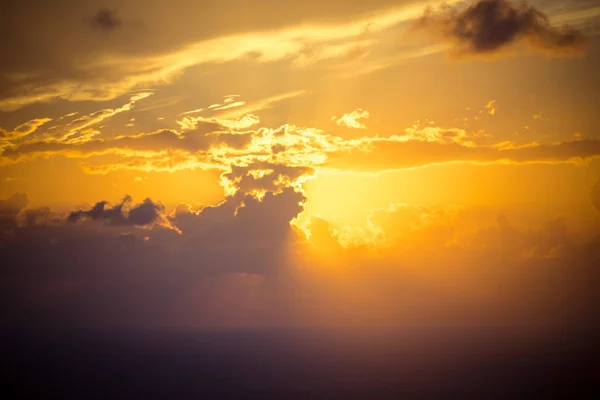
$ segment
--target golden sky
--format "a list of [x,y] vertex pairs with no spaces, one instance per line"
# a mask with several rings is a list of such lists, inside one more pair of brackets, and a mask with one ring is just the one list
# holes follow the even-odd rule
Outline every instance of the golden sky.
[[[12,2],[0,14],[1,59],[0,72],[0,205],[3,249],[11,249],[3,282],[14,301],[46,316],[43,303],[71,322],[95,323],[89,316],[64,304],[61,296],[83,299],[105,323],[143,323],[229,325],[262,324],[383,324],[481,321],[497,323],[556,322],[553,312],[561,282],[550,272],[581,261],[582,271],[573,272],[573,289],[588,272],[600,232],[600,74],[600,7],[597,1],[533,0],[525,4],[504,0],[453,1],[405,0],[258,1],[117,0],[57,1]],[[32,251],[59,267],[56,276],[47,276]],[[107,292],[131,306],[118,311],[100,297]],[[105,265],[132,264],[133,272],[105,272]],[[567,304],[581,311],[590,299],[583,295]],[[21,277],[16,265],[29,266],[33,282]],[[416,287],[433,296],[424,301]],[[110,287],[110,280],[124,282],[117,288]],[[517,300],[528,305],[515,312]],[[435,307],[436,300],[446,304],[443,310]]]

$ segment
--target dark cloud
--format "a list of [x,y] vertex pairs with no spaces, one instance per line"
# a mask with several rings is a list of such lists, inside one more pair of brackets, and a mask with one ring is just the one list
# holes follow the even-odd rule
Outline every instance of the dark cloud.
[[[308,226],[310,235],[299,234],[290,224],[304,209],[307,199],[303,193],[291,187],[278,187],[276,192],[268,191],[261,198],[240,190],[221,203],[196,210],[182,204],[168,217],[160,205],[149,200],[133,206],[129,197],[114,206],[99,201],[95,206],[58,218],[48,209],[27,210],[28,197],[20,193],[0,202],[0,211],[14,222],[8,230],[0,229],[0,290],[4,295],[0,308],[0,326],[39,325],[149,326],[232,324],[276,325],[288,322],[313,325],[343,322],[397,324],[430,321],[453,324],[470,323],[514,326],[558,323],[561,328],[571,323],[586,326],[596,321],[594,313],[598,298],[600,246],[593,240],[586,243],[570,232],[566,219],[558,218],[525,230],[513,226],[510,217],[500,215],[489,227],[487,220],[467,236],[458,238],[454,226],[461,224],[462,208],[400,205],[373,212],[369,220],[374,230],[389,240],[375,252],[358,246],[347,249],[340,246],[340,235],[322,218],[313,218]],[[302,172],[265,163],[239,170],[237,176],[266,168],[289,177]]]
[[29,203],[29,196],[25,193],[16,193],[7,199],[0,199],[0,216],[12,217],[15,218],[22,210],[26,208]]
[[600,177],[597,182],[591,187],[590,194],[592,204],[596,211],[600,214]]
[[92,25],[97,28],[107,31],[110,31],[120,26],[122,22],[118,16],[116,11],[108,9],[99,9],[95,15],[92,20]]
[[[196,211],[182,206],[168,219],[180,232],[155,225],[152,229],[137,228],[134,223],[103,224],[82,220],[78,223],[45,220],[19,225],[10,233],[0,232],[0,288],[3,294],[0,316],[0,326],[34,325],[135,326],[206,325],[225,323],[275,325],[282,323],[313,324],[345,322],[390,324],[412,322],[503,324],[534,324],[549,319],[565,324],[569,322],[590,323],[597,295],[599,247],[595,242],[576,244],[563,219],[552,220],[537,229],[521,230],[511,225],[510,218],[500,218],[488,228],[482,228],[460,245],[446,239],[453,236],[452,225],[456,223],[448,209],[403,206],[373,214],[372,222],[388,236],[399,229],[406,234],[393,237],[392,246],[373,252],[341,248],[327,221],[315,217],[309,226],[314,247],[308,246],[305,237],[296,233],[289,223],[304,209],[305,195],[289,187],[277,193],[267,192],[262,199],[239,192],[219,204]],[[132,219],[141,224],[154,218],[153,205],[143,202],[137,214],[123,211],[126,205],[92,207],[85,218]],[[36,210],[33,214],[46,215],[49,210]]]
[[29,196],[25,193],[16,193],[7,199],[0,199],[0,231],[15,229],[17,225],[17,218],[22,211],[26,208],[29,203]]
[[503,50],[514,44],[521,42],[525,43],[533,49],[555,55],[572,55],[581,51],[585,43],[584,35],[578,29],[567,27],[556,27],[551,25],[546,15],[525,3],[515,4],[507,0],[480,0],[471,3],[466,9],[460,9],[454,6],[444,5],[438,10],[429,8],[417,23],[416,27],[427,31],[455,44],[452,53],[457,56],[472,56],[492,54]]
[[62,218],[61,214],[53,213],[50,207],[41,207],[36,209],[28,209],[24,210],[24,218],[23,218],[25,226],[33,226],[46,223],[59,223]]
[[104,201],[96,203],[91,209],[86,211],[82,210],[71,212],[68,217],[69,222],[75,222],[86,219],[97,220],[103,220],[107,225],[120,226],[148,226],[156,223],[164,212],[164,208],[161,204],[152,202],[150,199],[146,199],[140,204],[134,206],[126,210],[130,205],[132,200],[130,196],[126,196],[122,202],[112,207],[106,208],[108,202]]
[[31,223],[14,225],[10,234],[0,230],[0,248],[2,255],[0,266],[0,289],[3,293],[0,322],[41,324],[50,323],[84,325],[165,323],[174,315],[184,315],[188,323],[201,320],[204,310],[213,307],[210,302],[232,287],[213,293],[206,304],[194,304],[192,309],[180,309],[191,305],[188,296],[196,298],[199,285],[210,288],[212,279],[240,274],[240,284],[244,285],[246,274],[258,276],[276,276],[286,268],[285,254],[288,244],[294,242],[295,234],[289,223],[303,210],[304,195],[290,188],[276,194],[269,192],[261,199],[240,192],[218,205],[204,208],[196,213],[180,206],[167,222],[177,226],[178,232],[165,224],[151,224],[162,217],[162,207],[148,200],[129,209],[129,198],[110,208],[106,202],[99,202],[89,210],[77,211],[60,221],[40,220],[46,210],[32,210]]

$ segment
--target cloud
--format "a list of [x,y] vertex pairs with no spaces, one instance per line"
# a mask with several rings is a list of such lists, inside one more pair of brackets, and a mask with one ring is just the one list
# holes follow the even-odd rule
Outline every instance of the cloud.
[[496,102],[495,100],[492,100],[488,102],[484,108],[486,109],[489,115],[494,116],[496,113],[497,109]]
[[262,110],[268,109],[272,107],[276,104],[286,100],[301,96],[307,92],[304,90],[298,90],[273,96],[259,100],[244,106],[236,107],[235,109],[219,114],[219,118],[226,119],[232,119],[241,117]]
[[95,15],[92,20],[92,26],[105,31],[110,31],[115,29],[121,25],[122,21],[118,16],[116,10],[104,9],[99,9]]
[[380,246],[404,249],[403,250],[441,247],[449,245],[455,233],[452,225],[462,210],[461,206],[419,206],[404,204],[394,204],[384,209],[374,209],[368,220],[378,235],[375,241]]
[[224,188],[226,193],[233,193],[240,191],[247,193],[254,193],[277,192],[286,187],[295,187],[301,191],[301,185],[309,178],[313,177],[315,173],[315,169],[310,167],[298,166],[290,166],[265,162],[256,162],[243,167],[233,165],[230,172],[224,172],[221,176],[221,183]]
[[[17,36],[19,40],[13,40],[0,66],[0,110],[7,111],[16,110],[33,103],[48,102],[59,99],[70,101],[101,101],[112,100],[137,88],[171,83],[191,67],[243,59],[251,52],[263,54],[255,62],[290,61],[307,43],[313,47],[331,48],[331,62],[337,64],[331,70],[338,76],[350,74],[365,73],[396,64],[407,57],[416,57],[442,50],[439,46],[423,49],[410,49],[408,54],[380,59],[365,59],[366,64],[347,69],[347,52],[335,50],[342,46],[355,46],[363,37],[367,26],[370,36],[385,35],[385,30],[402,28],[404,22],[412,20],[422,14],[423,3],[400,4],[386,0],[386,6],[371,4],[331,7],[329,20],[323,20],[322,10],[314,14],[319,7],[293,7],[298,11],[293,13],[259,8],[248,9],[246,4],[239,5],[248,12],[232,17],[229,8],[223,5],[210,10],[223,16],[217,27],[210,24],[196,24],[186,6],[174,11],[167,3],[135,11],[140,21],[110,31],[110,39],[91,30],[79,30],[81,19],[80,9],[67,6],[51,9],[42,2],[36,0],[39,6],[14,6],[2,15],[1,25],[6,35]],[[27,31],[26,27],[34,19],[37,27],[35,31]],[[372,9],[375,13],[361,14],[358,9]],[[256,111],[245,109],[238,116]],[[304,13],[312,15],[308,20],[301,17]],[[241,18],[249,13],[256,18]],[[277,18],[268,17],[273,13],[279,14]],[[341,17],[352,15],[350,20]]]
[[117,226],[151,226],[155,223],[159,223],[164,219],[164,206],[149,199],[145,199],[142,203],[131,207],[131,196],[126,196],[122,202],[113,207],[105,208],[109,204],[105,201],[96,203],[91,209],[86,211],[82,210],[71,212],[68,217],[68,222],[76,222],[88,219],[93,220],[100,220],[108,225]]
[[227,98],[225,102],[226,103],[225,105],[221,105],[217,107],[215,107],[211,108],[215,111],[222,110],[239,107],[244,105],[247,103],[243,101],[229,102],[227,102]]
[[[5,294],[0,323],[18,324],[22,316],[17,310],[24,310],[40,324],[47,323],[102,326],[106,324],[133,325],[167,322],[174,315],[184,315],[186,323],[202,322],[202,309],[212,309],[211,303],[191,305],[188,298],[194,298],[199,286],[213,277],[234,276],[241,274],[276,276],[286,268],[287,244],[294,240],[296,234],[289,224],[303,209],[304,195],[288,187],[276,194],[269,192],[260,199],[240,192],[220,204],[195,211],[180,206],[172,216],[165,217],[161,206],[148,200],[127,210],[130,199],[108,208],[105,202],[100,202],[90,209],[71,213],[67,219],[51,222],[47,221],[15,227],[12,234],[0,233],[0,247],[2,251],[2,267],[0,271],[0,286]],[[156,222],[164,217],[164,225]],[[62,285],[66,282],[77,283],[72,285]]]
[[10,229],[14,229],[17,225],[17,218],[29,203],[29,196],[25,193],[15,193],[7,199],[0,199],[0,231]]
[[[112,109],[103,109],[80,117],[68,123],[55,125],[44,130],[38,128],[53,120],[49,118],[37,118],[20,125],[12,132],[8,132],[0,128],[0,141],[9,141],[13,143],[18,143],[28,139],[28,143],[34,143],[42,139],[51,139],[58,142],[73,143],[79,143],[88,141],[99,134],[100,132],[91,128],[102,122],[118,114],[132,110],[138,101],[142,100],[152,95],[152,92],[143,92],[132,95],[127,103],[120,107]],[[37,132],[38,137],[33,140],[29,140],[32,134]],[[74,116],[76,113],[72,113],[67,116]],[[62,117],[57,121],[62,121]]]
[[[397,205],[387,209],[375,210],[370,218],[372,234],[378,236],[368,245],[372,249],[359,251],[357,246],[336,250],[333,257],[320,257],[321,245],[310,251],[318,257],[319,268],[342,272],[347,279],[354,274],[361,287],[371,287],[378,295],[368,301],[370,311],[382,306],[387,312],[385,318],[393,318],[394,312],[402,320],[448,322],[454,326],[470,321],[482,324],[521,326],[553,323],[564,328],[572,323],[590,326],[598,322],[598,318],[592,311],[599,296],[591,289],[583,289],[585,281],[600,283],[600,273],[594,266],[600,256],[597,238],[582,242],[570,232],[566,220],[559,218],[523,229],[512,226],[510,218],[500,214],[492,225],[487,218],[477,217],[477,230],[463,230],[473,216],[467,208]],[[315,228],[318,233],[310,238],[325,244],[340,237],[326,224],[320,223]],[[366,312],[356,303],[353,308],[357,313]],[[570,295],[556,296],[564,290]],[[358,289],[353,295],[358,296]]]
[[397,140],[403,142],[414,141],[433,142],[443,144],[448,144],[452,143],[468,145],[473,145],[472,138],[466,130],[458,128],[443,128],[430,125],[426,126],[421,125],[417,122],[405,130],[405,134],[395,136],[390,140]]
[[591,201],[593,206],[598,213],[600,213],[600,177],[597,182],[591,187],[590,192]]
[[356,129],[366,129],[366,126],[358,120],[369,118],[370,115],[368,111],[359,108],[338,118],[334,116],[330,119],[338,125]]
[[[261,128],[254,130],[244,130],[250,124],[254,125],[258,120],[257,116],[250,115],[233,120],[226,120],[219,118],[204,118],[192,117],[179,120],[182,130],[178,131],[165,129],[154,132],[120,136],[102,139],[93,131],[86,135],[81,135],[75,140],[60,141],[53,139],[48,139],[24,142],[3,149],[0,159],[0,163],[6,165],[25,161],[37,157],[48,157],[60,155],[70,158],[89,158],[110,154],[118,156],[119,160],[111,164],[93,165],[83,165],[84,170],[89,173],[105,173],[122,169],[128,169],[142,171],[172,171],[184,169],[206,169],[227,170],[232,166],[247,166],[258,163],[313,168],[323,163],[326,157],[326,151],[346,147],[344,140],[313,128],[304,128],[292,125],[284,125],[275,129]],[[56,127],[56,132],[69,131],[66,127]]]
[[[363,137],[346,139],[318,129],[286,124],[274,129],[255,127],[261,120],[252,114],[232,119],[187,116],[177,121],[182,130],[163,129],[153,132],[103,138],[93,126],[123,109],[130,109],[134,103],[127,103],[122,108],[101,110],[79,118],[64,125],[56,125],[32,140],[13,142],[1,149],[0,165],[14,164],[38,157],[49,157],[59,155],[70,158],[88,158],[91,162],[81,165],[84,171],[91,174],[104,174],[122,169],[148,172],[155,171],[174,171],[188,169],[232,171],[231,167],[248,167],[252,165],[270,165],[285,166],[313,172],[302,173],[300,181],[311,176],[319,167],[324,167],[354,171],[379,171],[423,166],[430,164],[452,162],[461,163],[550,163],[583,162],[600,156],[599,140],[578,138],[572,141],[519,144],[509,141],[486,145],[479,144],[478,138],[482,136],[482,132],[470,132],[460,128],[435,126],[431,123],[423,126],[417,122],[400,134],[387,137]],[[265,182],[273,177],[260,168],[247,178],[235,177],[246,183],[260,179]],[[117,156],[116,160],[109,163],[96,164],[97,157],[109,154]],[[496,110],[493,100],[480,112]]]
[[[223,104],[212,104],[207,107],[210,110],[216,111],[239,107],[244,105],[247,103],[244,101],[236,101],[236,98],[241,96],[239,95],[229,95],[224,97]],[[200,112],[204,109],[198,109],[185,112],[180,115]]]
[[39,156],[61,155],[72,158],[86,158],[108,154],[114,154],[126,158],[141,157],[145,159],[156,157],[164,159],[167,154],[171,156],[170,163],[176,163],[178,158],[176,153],[192,154],[208,165],[213,162],[211,155],[206,152],[212,147],[227,146],[237,150],[246,146],[252,141],[252,133],[229,132],[228,129],[217,123],[202,119],[196,119],[187,126],[188,130],[180,132],[174,130],[164,129],[153,132],[113,137],[108,139],[100,139],[97,131],[81,130],[84,126],[94,124],[115,113],[104,110],[79,119],[65,126],[60,126],[51,132],[60,139],[49,139],[19,143],[3,150],[0,159],[5,162],[19,162]]
[[[459,237],[455,228],[464,224],[468,210],[451,206],[396,205],[374,211],[370,218],[373,232],[381,237],[374,250],[364,246],[340,247],[345,233],[321,218],[313,218],[308,227],[309,239],[290,224],[303,210],[307,200],[303,193],[288,187],[259,197],[239,191],[219,204],[196,210],[182,203],[170,216],[162,214],[173,229],[155,223],[152,227],[144,226],[157,217],[155,203],[145,202],[136,207],[95,205],[73,224],[64,219],[31,218],[29,223],[12,226],[10,234],[0,230],[2,257],[0,281],[3,297],[0,325],[111,326],[236,326],[323,325],[350,324],[386,326],[436,324],[522,327],[527,326],[562,329],[572,326],[587,326],[596,320],[591,311],[599,296],[593,288],[600,278],[595,266],[600,256],[598,242],[584,240],[570,231],[566,220],[558,218],[523,230],[512,225],[510,216],[499,215],[495,220],[480,217],[476,230]],[[49,210],[31,210],[31,215],[42,215]]]
[[195,129],[198,124],[203,123],[208,123],[217,124],[225,128],[233,130],[241,130],[249,128],[254,125],[260,123],[260,119],[256,115],[248,114],[236,119],[222,119],[213,117],[211,118],[206,118],[201,116],[195,117],[186,117],[176,122],[183,130]]
[[[367,219],[368,232],[362,231],[359,237],[346,243],[340,242],[346,247],[364,243],[389,257],[413,257],[422,258],[424,254],[444,254],[451,253],[453,257],[473,256],[478,252],[482,252],[497,260],[501,259],[513,265],[534,259],[549,259],[558,257],[572,250],[577,244],[576,238],[570,234],[566,219],[560,218],[545,220],[538,226],[531,226],[524,230],[515,227],[508,216],[502,213],[497,213],[491,226],[486,218],[482,221],[480,214],[475,220],[470,208],[458,205],[428,205],[392,204],[388,207],[374,209]],[[474,223],[477,228],[459,230],[455,228],[463,228]],[[493,217],[491,213],[484,218]]]
[[[419,11],[414,5],[389,8],[361,18],[356,14],[353,20],[325,21],[319,17],[307,26],[305,20],[297,20],[296,13],[285,13],[284,19],[296,19],[292,25],[282,25],[281,18],[271,19],[261,12],[256,18],[239,20],[239,24],[219,24],[218,29],[209,25],[185,24],[180,20],[188,20],[190,13],[179,10],[179,19],[164,18],[165,12],[173,17],[172,10],[156,11],[169,6],[165,4],[157,8],[149,7],[138,12],[154,14],[152,25],[132,24],[126,29],[115,29],[116,16],[112,12],[104,10],[97,14],[94,26],[110,33],[116,40],[107,41],[92,34],[79,32],[73,29],[76,24],[60,23],[64,18],[46,7],[33,11],[20,7],[14,21],[10,16],[3,18],[6,32],[19,32],[21,41],[11,49],[13,57],[0,67],[0,76],[6,76],[0,91],[0,110],[12,111],[33,103],[62,99],[70,101],[97,101],[112,100],[136,88],[169,83],[193,66],[247,59],[249,53],[258,55],[253,60],[260,63],[287,61],[303,46],[298,38],[313,43],[326,43],[332,41],[348,41],[354,43],[357,37],[362,35],[366,24],[376,22],[369,30],[378,32],[414,17]],[[21,31],[33,12],[40,26],[35,33]],[[217,6],[223,13],[223,18],[231,20],[231,12]],[[235,108],[230,110],[235,115],[251,113],[249,108],[238,114],[233,112]],[[39,65],[44,65],[44,73],[40,73]],[[57,6],[57,11],[70,8]]]
[[9,132],[1,128],[0,129],[0,141],[11,141],[18,140],[24,138],[38,130],[38,128],[53,120],[50,118],[37,118],[24,123],[18,126],[11,132]]
[[330,152],[324,165],[328,167],[356,171],[379,171],[423,166],[430,164],[451,162],[498,163],[547,163],[580,162],[600,157],[600,140],[578,140],[553,143],[535,143],[524,146],[518,146],[508,143],[506,147],[492,146],[475,146],[468,143],[464,144],[434,140],[407,140],[402,136],[388,138],[374,139],[358,142],[354,148]]
[[455,6],[445,5],[436,10],[429,8],[416,24],[417,30],[423,30],[453,44],[451,54],[458,57],[474,57],[495,54],[507,49],[518,43],[523,43],[529,46],[533,50],[557,56],[570,56],[581,53],[585,44],[585,37],[578,29],[567,27],[556,27],[551,25],[547,16],[535,8],[524,3],[517,5],[507,0],[479,0],[470,3],[467,8],[461,9]]

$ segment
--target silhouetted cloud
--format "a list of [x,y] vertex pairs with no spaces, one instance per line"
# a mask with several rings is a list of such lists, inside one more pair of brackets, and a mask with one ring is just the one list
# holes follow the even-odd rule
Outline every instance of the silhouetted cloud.
[[600,177],[597,182],[591,187],[590,194],[592,204],[596,211],[600,214]]
[[29,196],[25,193],[15,193],[7,199],[0,199],[0,216],[12,217],[15,218],[29,203]]
[[108,203],[104,201],[96,203],[89,211],[82,210],[71,212],[68,217],[69,222],[76,222],[83,219],[102,220],[107,224],[117,226],[121,225],[126,226],[149,226],[156,222],[164,212],[164,208],[161,204],[152,202],[150,199],[145,199],[141,204],[135,205],[125,212],[124,208],[130,205],[132,200],[130,196],[126,196],[121,203],[106,209]]
[[121,202],[113,207],[106,208],[108,202],[104,201],[100,201],[90,209],[86,211],[84,210],[74,211],[70,213],[68,218],[69,222],[76,222],[84,219],[101,220],[107,224],[117,226],[121,225],[126,226],[150,226],[159,220],[165,210],[163,205],[159,203],[154,203],[151,199],[146,199],[140,204],[138,204],[126,210],[131,204],[131,196],[126,196]]
[[[289,224],[303,211],[307,197],[290,187],[276,193],[267,192],[262,198],[239,192],[217,205],[195,210],[183,205],[167,218],[177,231],[154,224],[152,229],[138,227],[156,219],[158,208],[149,200],[127,211],[128,200],[108,208],[104,202],[77,214],[78,223],[46,218],[51,212],[47,209],[31,210],[31,222],[12,226],[10,233],[0,229],[0,287],[3,297],[0,325],[20,324],[168,326],[175,323],[188,325],[232,323],[237,324],[322,324],[367,321],[394,325],[415,322],[502,324],[574,323],[586,324],[592,321],[592,303],[598,299],[597,290],[584,291],[597,283],[600,254],[597,242],[580,243],[562,218],[525,230],[512,226],[510,217],[501,217],[489,227],[484,219],[475,234],[458,238],[453,227],[461,224],[462,211],[449,207],[399,205],[372,213],[373,227],[388,239],[377,251],[339,246],[339,236],[324,219],[314,218],[309,225],[310,241]],[[22,194],[11,199],[7,215],[27,215]]]
[[0,199],[0,231],[15,229],[17,225],[17,218],[22,211],[26,208],[29,203],[29,196],[25,193],[15,193],[7,199]]
[[[193,296],[199,286],[208,279],[240,274],[242,284],[244,274],[275,276],[286,268],[286,245],[294,242],[295,234],[289,222],[303,210],[304,195],[288,187],[277,194],[268,191],[261,199],[240,193],[226,199],[223,203],[196,211],[180,207],[166,222],[178,225],[175,231],[165,223],[148,226],[162,217],[162,207],[148,200],[127,210],[129,198],[112,207],[101,201],[88,210],[74,212],[61,221],[43,221],[11,226],[12,232],[0,231],[0,248],[2,252],[0,267],[0,289],[4,294],[0,324],[10,321],[17,323],[23,316],[19,310],[27,310],[28,316],[37,316],[36,323],[103,324],[108,322],[134,325],[168,320],[173,312],[184,313],[188,322],[201,317],[204,308],[213,307],[209,304],[194,304],[194,310],[177,311],[182,297]],[[11,200],[10,215],[14,214]],[[212,293],[213,299],[220,293]]]
[[515,4],[507,0],[480,0],[471,3],[466,9],[460,9],[455,6],[445,5],[436,10],[429,8],[417,23],[416,27],[438,36],[441,40],[453,43],[452,54],[459,57],[465,57],[492,54],[505,49],[519,42],[525,43],[533,49],[555,55],[571,55],[581,51],[585,42],[584,35],[578,29],[567,27],[556,27],[551,25],[546,15],[535,8],[525,3]]
[[97,11],[95,15],[92,20],[92,23],[94,27],[107,31],[113,30],[121,25],[121,20],[118,16],[116,11],[104,8]]

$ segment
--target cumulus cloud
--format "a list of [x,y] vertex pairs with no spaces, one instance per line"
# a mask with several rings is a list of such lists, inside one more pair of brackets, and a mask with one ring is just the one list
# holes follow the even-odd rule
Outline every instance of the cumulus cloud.
[[7,199],[0,199],[0,231],[15,229],[17,225],[17,218],[29,203],[29,196],[25,193],[15,193]]
[[276,192],[286,187],[296,187],[300,189],[301,184],[308,178],[314,175],[315,169],[310,167],[294,166],[264,162],[258,162],[245,166],[232,166],[231,171],[221,174],[221,181],[226,193],[233,193],[240,191],[247,193],[255,193]]
[[[289,224],[303,211],[307,197],[292,187],[258,196],[239,191],[219,204],[196,209],[182,204],[166,219],[176,230],[156,224],[149,230],[138,226],[156,219],[157,208],[150,201],[126,210],[126,203],[110,207],[101,203],[84,211],[75,212],[78,223],[32,219],[31,223],[15,226],[10,233],[0,232],[2,255],[0,286],[4,294],[0,324],[115,325],[146,326],[244,324],[274,325],[290,323],[314,325],[344,323],[410,324],[431,322],[504,325],[591,323],[592,302],[597,299],[597,291],[584,291],[584,283],[598,282],[599,273],[592,267],[599,257],[597,242],[583,242],[570,232],[565,219],[556,219],[526,230],[512,226],[510,216],[479,220],[479,230],[459,238],[454,227],[464,223],[462,207],[397,205],[374,211],[370,218],[373,232],[385,240],[375,241],[377,249],[339,246],[344,234],[320,218],[313,218],[307,228],[309,237]],[[25,202],[16,195],[10,210],[18,210]],[[32,210],[32,214],[43,215],[44,210]]]
[[[554,323],[564,327],[575,321],[582,326],[590,326],[598,322],[593,305],[598,298],[597,293],[584,288],[586,279],[593,283],[592,287],[600,282],[600,271],[594,265],[600,255],[597,239],[582,241],[571,232],[565,219],[557,218],[526,229],[514,227],[509,216],[499,214],[495,220],[478,216],[476,230],[463,229],[473,216],[467,208],[396,205],[385,209],[375,210],[369,219],[372,224],[370,231],[377,236],[368,247],[373,249],[359,251],[355,244],[343,250],[330,244],[340,238],[325,221],[320,220],[310,228],[315,230],[310,239],[316,241],[314,250],[305,250],[317,254],[319,269],[342,271],[345,277],[355,276],[361,287],[370,287],[379,295],[369,298],[369,307],[371,311],[379,306],[387,310],[386,318],[393,318],[394,313],[402,320],[426,320],[459,324],[469,320],[481,323],[520,325]],[[334,248],[334,257],[321,257],[322,247]],[[355,304],[356,313],[361,312],[360,306]],[[352,295],[359,296],[357,289]]]
[[0,199],[0,215],[8,217],[16,217],[22,210],[26,208],[29,203],[29,196],[25,193],[16,193],[7,199]]
[[466,8],[462,9],[456,6],[446,5],[436,10],[429,8],[417,23],[416,27],[437,36],[442,40],[451,42],[453,46],[451,51],[454,56],[463,57],[490,55],[505,50],[518,43],[524,43],[534,50],[558,56],[567,56],[579,53],[583,49],[585,42],[584,35],[578,29],[567,27],[556,27],[551,25],[546,15],[535,8],[525,3],[515,4],[507,0],[477,0],[469,4]]
[[367,110],[360,109],[356,109],[350,113],[345,114],[338,118],[334,116],[330,119],[338,125],[356,129],[366,129],[366,126],[360,122],[361,119],[365,119],[369,118],[370,114]]
[[99,29],[106,31],[110,31],[115,29],[121,25],[122,21],[118,16],[116,10],[104,9],[99,9],[95,15],[92,19],[92,26]]
[[[45,221],[14,227],[12,234],[0,232],[0,245],[3,261],[0,270],[0,286],[6,296],[0,323],[18,323],[22,315],[16,311],[23,308],[40,323],[53,321],[60,324],[134,324],[168,321],[172,315],[181,314],[182,298],[195,297],[196,290],[208,279],[227,275],[246,274],[275,276],[286,269],[287,244],[293,242],[296,235],[289,223],[303,210],[304,195],[290,187],[275,194],[269,191],[260,199],[240,192],[220,204],[195,211],[180,206],[172,216],[164,217],[162,206],[148,200],[127,210],[129,198],[111,208],[101,201],[88,210],[74,212],[64,219],[52,223]],[[202,311],[209,304],[197,304],[183,312],[187,322],[202,323]],[[171,226],[155,223],[163,216]],[[10,203],[19,203],[14,195]],[[191,305],[188,301],[183,303],[187,308]]]
[[[542,221],[538,226],[532,226],[525,230],[515,227],[510,217],[503,213],[499,213],[495,216],[490,212],[482,222],[480,215],[475,220],[468,207],[457,205],[441,205],[437,206],[404,204],[393,204],[388,207],[375,209],[368,217],[369,234],[361,233],[362,241],[390,257],[410,258],[414,257],[421,258],[423,254],[452,253],[454,257],[473,256],[480,251],[497,260],[502,260],[513,265],[535,259],[551,259],[560,257],[577,247],[577,238],[570,233],[566,218],[556,218]],[[456,230],[475,222],[476,229]],[[361,241],[345,243],[345,247],[352,247]]]
[[405,249],[410,248],[416,249],[442,247],[450,243],[454,234],[453,223],[462,210],[460,206],[417,206],[405,204],[394,204],[384,209],[375,209],[369,217],[369,222],[375,227],[375,231],[379,236],[377,240],[381,245]]

